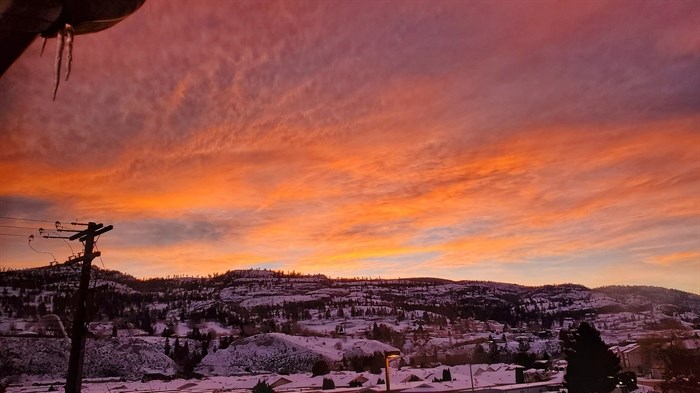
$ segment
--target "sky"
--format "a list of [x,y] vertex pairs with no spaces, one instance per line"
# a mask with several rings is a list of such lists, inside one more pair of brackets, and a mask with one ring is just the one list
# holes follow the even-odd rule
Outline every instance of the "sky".
[[[30,249],[26,236],[54,227],[52,222],[93,221],[115,226],[97,242],[103,258],[95,264],[141,277],[215,274],[235,269],[266,268],[341,277],[439,277],[457,280],[486,280],[530,285],[577,283],[592,287],[621,284],[664,286],[700,294],[700,3],[693,1],[606,2],[602,1],[207,1],[149,0],[140,10],[109,30],[75,37],[71,80],[61,83],[56,101],[51,101],[55,39],[40,58],[41,41],[37,39],[0,79],[0,216],[47,221],[0,220],[0,269],[45,266],[54,258]],[[35,237],[30,246],[63,262],[72,252],[65,241]]]

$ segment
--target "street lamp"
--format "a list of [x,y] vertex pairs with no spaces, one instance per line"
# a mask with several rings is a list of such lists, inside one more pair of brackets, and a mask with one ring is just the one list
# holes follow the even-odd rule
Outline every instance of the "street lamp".
[[390,393],[390,383],[389,368],[389,364],[390,360],[396,358],[400,357],[400,351],[386,351],[384,352],[385,364],[385,371],[386,381],[385,381],[387,393]]

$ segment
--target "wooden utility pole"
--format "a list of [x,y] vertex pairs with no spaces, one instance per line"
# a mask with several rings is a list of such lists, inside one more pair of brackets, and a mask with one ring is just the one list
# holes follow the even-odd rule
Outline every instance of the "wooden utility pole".
[[70,263],[83,261],[81,272],[77,303],[74,314],[71,336],[71,348],[67,378],[65,389],[66,393],[81,393],[85,340],[87,324],[87,303],[92,260],[101,254],[93,251],[96,237],[113,229],[112,225],[104,227],[103,224],[97,224],[93,222],[89,222],[86,229],[73,235],[68,239],[72,241],[78,239],[84,243],[84,252],[82,256],[69,261]]

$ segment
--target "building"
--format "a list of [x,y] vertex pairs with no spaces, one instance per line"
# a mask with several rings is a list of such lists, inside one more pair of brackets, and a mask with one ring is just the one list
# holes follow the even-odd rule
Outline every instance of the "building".
[[620,359],[620,364],[624,371],[632,371],[637,372],[640,367],[644,366],[644,361],[640,345],[636,343],[632,343],[624,346],[615,346],[610,348],[611,351],[617,355]]
[[660,360],[654,360],[645,355],[643,348],[638,343],[632,343],[627,345],[610,347],[610,350],[620,358],[620,364],[622,368],[622,371],[629,371],[633,372],[639,376],[650,376],[653,378],[661,378],[664,370],[664,367]]
[[548,381],[544,382],[539,382],[518,384],[495,386],[479,390],[479,392],[486,393],[539,393],[557,391],[564,386],[560,382],[552,381]]

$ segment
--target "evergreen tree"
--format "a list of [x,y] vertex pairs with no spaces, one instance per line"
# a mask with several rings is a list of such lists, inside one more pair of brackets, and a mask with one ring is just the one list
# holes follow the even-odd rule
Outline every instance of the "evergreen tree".
[[182,353],[180,357],[180,358],[184,358],[188,356],[189,356],[190,352],[189,345],[188,341],[185,340],[185,342],[183,346],[182,347]]
[[381,368],[385,366],[385,362],[383,354],[379,352],[375,352],[373,356],[366,358],[368,361],[368,369],[371,374],[381,374],[382,372]]
[[535,353],[525,352],[517,352],[513,357],[512,362],[521,366],[525,368],[525,369],[529,369],[534,367],[534,363],[537,359]]
[[586,322],[582,322],[577,329],[572,331],[570,335],[563,335],[562,345],[568,365],[565,377],[566,385],[570,393],[608,393],[614,390],[617,379],[617,375],[621,370],[619,358],[612,352],[602,340],[598,331]]
[[275,393],[274,389],[265,381],[260,381],[252,388],[252,393]]
[[163,329],[162,336],[167,337],[174,335],[175,332],[174,332],[173,328],[169,325]]
[[164,347],[164,352],[168,357],[170,354],[171,347],[169,342],[169,338],[166,338],[165,344]]
[[442,376],[442,381],[446,382],[448,381],[452,381],[452,379],[451,372],[449,368],[445,368],[447,369],[443,369]]
[[666,367],[663,377],[663,381],[660,386],[663,393],[671,392],[700,393],[700,356],[690,350],[681,347],[677,345],[672,345],[660,351],[660,356]]
[[349,386],[350,388],[357,387],[361,387],[363,386],[362,382],[356,380],[352,380],[351,382],[350,380]]
[[474,349],[472,353],[472,357],[471,362],[474,363],[478,364],[487,363],[489,362],[489,357],[488,355],[481,344],[477,344]]
[[335,384],[333,380],[329,378],[323,378],[322,386],[322,390],[328,390],[335,389]]
[[181,356],[182,348],[179,341],[179,337],[176,337],[171,358],[176,359],[180,357]]
[[312,376],[325,375],[329,373],[330,371],[329,367],[326,361],[324,360],[317,360],[312,367]]
[[499,363],[500,361],[500,351],[498,346],[494,339],[490,339],[489,342],[488,363],[490,364]]
[[378,324],[375,322],[373,325],[372,329],[371,338],[377,340],[380,338],[381,334]]
[[219,349],[225,349],[229,347],[229,346],[233,340],[232,340],[231,336],[224,336],[220,338],[219,343]]
[[203,358],[207,356],[209,348],[210,343],[210,339],[207,339],[201,342],[201,357]]
[[[638,389],[637,381],[637,377],[635,373],[631,371],[626,372],[622,372],[618,377],[619,384],[623,385],[629,389],[629,390],[633,390]],[[664,388],[663,383],[662,383],[661,387]]]

